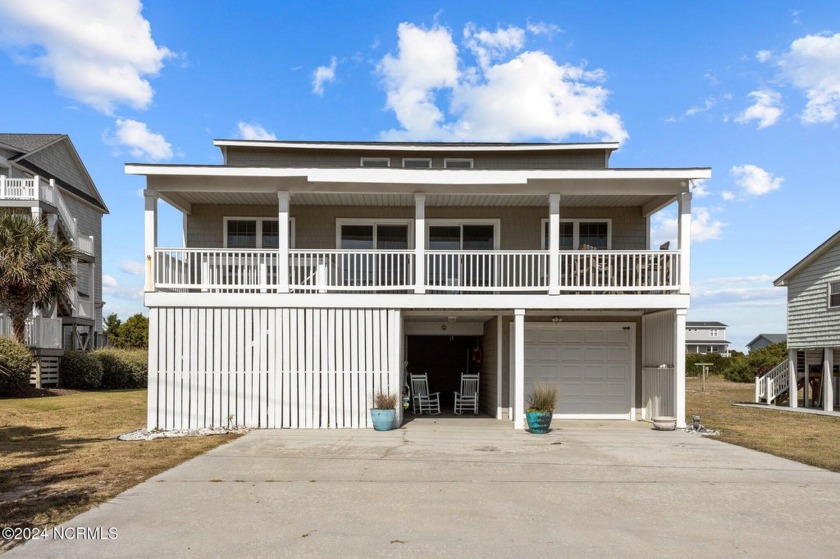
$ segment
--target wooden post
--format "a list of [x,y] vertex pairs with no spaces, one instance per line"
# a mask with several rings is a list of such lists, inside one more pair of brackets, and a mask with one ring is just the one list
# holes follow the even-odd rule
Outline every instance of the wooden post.
[[680,195],[678,203],[679,218],[678,229],[678,242],[680,253],[679,271],[680,285],[679,294],[690,294],[690,247],[691,225],[691,193],[687,191]]
[[796,349],[789,349],[789,390],[788,388],[789,395],[789,407],[794,408],[798,408],[797,368]]
[[559,286],[559,229],[560,219],[559,215],[560,199],[560,194],[552,193],[549,196],[549,220],[548,224],[549,232],[549,246],[547,247],[549,251],[549,295],[557,295],[560,293]]
[[144,247],[146,266],[145,291],[150,292],[154,291],[155,280],[154,276],[155,256],[155,250],[157,243],[157,195],[153,190],[146,189],[144,192],[145,208],[144,225]]
[[496,344],[496,396],[497,400],[496,417],[497,421],[502,419],[502,386],[503,366],[502,361],[503,349],[503,315],[499,314],[496,318],[497,322],[497,330],[496,335],[497,339]]
[[514,425],[514,429],[524,429],[524,365],[525,361],[524,356],[524,327],[525,309],[515,309],[514,320]]
[[834,411],[833,369],[833,348],[824,348],[822,392],[823,402],[823,409],[826,411]]
[[[675,415],[678,428],[685,428],[685,336],[686,330],[685,326],[687,313],[687,309],[677,309],[674,324],[674,370],[675,378],[674,389]],[[687,284],[687,276],[685,279]]]
[[425,246],[426,240],[425,217],[425,193],[415,193],[415,287],[414,292],[418,294],[425,294]]
[[290,246],[289,225],[289,214],[290,196],[288,191],[278,191],[278,264],[277,283],[278,293],[289,293],[289,250]]

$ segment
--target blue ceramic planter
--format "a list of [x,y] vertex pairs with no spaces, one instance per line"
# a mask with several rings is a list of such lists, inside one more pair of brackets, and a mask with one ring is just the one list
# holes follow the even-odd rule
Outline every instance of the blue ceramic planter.
[[371,409],[370,412],[374,430],[379,431],[388,431],[392,429],[395,421],[396,410],[392,409]]
[[552,418],[552,412],[534,411],[526,411],[526,420],[528,425],[528,429],[531,433],[538,434],[544,434],[549,432]]

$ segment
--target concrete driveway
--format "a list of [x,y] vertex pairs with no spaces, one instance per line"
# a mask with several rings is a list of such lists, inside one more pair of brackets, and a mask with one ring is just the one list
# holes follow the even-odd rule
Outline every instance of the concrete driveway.
[[[555,422],[555,431],[541,437],[511,430],[507,424],[485,419],[415,420],[402,429],[384,433],[369,431],[256,431],[156,477],[67,523],[60,529],[101,528],[100,540],[32,541],[7,553],[9,557],[247,557],[396,556],[503,557],[538,555],[577,557],[828,557],[837,555],[836,519],[840,518],[840,475],[685,433],[652,431],[648,424],[623,422]],[[108,539],[107,528],[115,528],[116,539]]]

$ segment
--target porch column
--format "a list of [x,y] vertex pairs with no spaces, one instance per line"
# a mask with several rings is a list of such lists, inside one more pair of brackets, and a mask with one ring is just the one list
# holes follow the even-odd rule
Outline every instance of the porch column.
[[289,209],[290,195],[288,191],[278,191],[278,263],[277,286],[279,293],[289,293],[289,275],[290,271],[289,262],[289,247],[290,243],[289,232]]
[[496,399],[497,403],[496,414],[496,420],[502,420],[502,399],[503,395],[502,390],[503,365],[502,360],[503,350],[503,315],[497,315],[496,350]]
[[797,353],[795,349],[789,349],[789,354],[788,358],[789,362],[789,407],[794,408],[798,408],[797,370]]
[[41,222],[42,214],[42,209],[38,206],[33,206],[35,207],[31,207],[31,211],[33,222],[34,220],[37,224]]
[[823,386],[822,390],[823,404],[823,409],[826,411],[833,411],[834,407],[833,372],[833,348],[824,347],[823,372]]
[[559,215],[560,199],[560,194],[552,193],[549,196],[549,220],[548,224],[549,230],[549,295],[555,295],[559,294],[559,228],[560,219]]
[[[679,271],[680,285],[679,294],[690,294],[690,247],[691,225],[691,192],[682,192],[679,198],[678,205],[679,220],[678,227],[678,245],[680,252],[680,260]],[[678,421],[683,420],[678,417]]]
[[516,309],[514,315],[514,425],[514,429],[524,429],[524,331],[524,327],[525,309]]
[[414,292],[418,294],[425,294],[425,249],[426,239],[425,216],[425,193],[415,193],[415,288]]
[[685,309],[677,309],[674,326],[674,367],[675,379],[674,410],[678,428],[684,428],[686,411],[685,394],[685,351],[686,333],[685,335],[687,310]]
[[145,210],[144,219],[144,228],[145,278],[145,291],[148,292],[154,291],[155,248],[157,244],[157,206],[158,196],[153,190],[145,189],[144,192]]

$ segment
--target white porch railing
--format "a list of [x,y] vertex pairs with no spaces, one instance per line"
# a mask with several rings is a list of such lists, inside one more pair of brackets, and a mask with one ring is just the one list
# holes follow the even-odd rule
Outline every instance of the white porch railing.
[[[53,179],[45,183],[40,177],[28,178],[10,178],[0,175],[0,200],[42,201],[56,207],[62,222],[71,237],[75,239],[77,235],[76,223],[71,214],[59,190],[55,185]],[[93,254],[92,250],[89,254]]]
[[515,291],[547,291],[549,282],[549,256],[547,251],[426,251],[426,286],[436,291],[480,291],[492,292]]
[[578,251],[560,251],[560,290],[573,291],[628,291],[632,292],[653,291],[677,291],[680,285],[679,270],[680,251],[622,251],[578,250]]
[[95,255],[94,241],[94,237],[92,236],[85,237],[79,236],[76,241],[76,248],[82,252],[89,255]]
[[[26,320],[24,338],[24,343],[33,348],[62,349],[62,320],[58,318],[32,317]],[[6,314],[0,314],[0,336],[12,338],[14,336],[11,321]]]
[[[154,285],[156,289],[172,291],[276,292],[282,273],[288,274],[289,291],[296,293],[352,292],[413,292],[417,285],[415,250],[290,250],[288,271],[279,271],[279,252],[275,249],[222,249],[156,248],[154,262]],[[433,293],[522,293],[526,292],[547,293],[550,287],[549,251],[425,251],[424,256],[425,271],[422,280],[422,287]],[[676,293],[679,288],[679,251],[564,251],[559,253],[558,284],[560,291],[609,294],[632,293]]]
[[361,251],[337,250],[291,250],[289,255],[290,263],[290,290],[297,292],[354,291],[405,291],[414,288],[415,283],[414,262],[414,252],[406,250],[365,250]]
[[755,402],[758,403],[764,402],[770,404],[774,402],[777,397],[787,392],[790,387],[789,362],[785,360],[762,376],[755,379]]
[[217,250],[195,249],[156,249],[154,267],[155,285],[161,289],[179,291],[193,289],[208,291],[243,292],[263,292],[276,291],[278,267],[278,255],[276,250],[221,249]]

